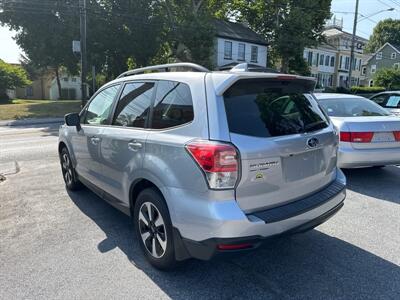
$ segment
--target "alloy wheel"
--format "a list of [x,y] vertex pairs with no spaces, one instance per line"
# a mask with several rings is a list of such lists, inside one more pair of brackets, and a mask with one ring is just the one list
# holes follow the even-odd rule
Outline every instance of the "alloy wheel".
[[165,254],[167,245],[167,237],[165,223],[163,218],[156,206],[150,202],[144,202],[141,206],[139,211],[138,220],[139,232],[144,245],[147,250],[153,257],[157,258],[161,258]]
[[62,166],[64,178],[67,185],[71,185],[73,180],[73,176],[71,163],[69,157],[67,153],[63,153],[62,158]]

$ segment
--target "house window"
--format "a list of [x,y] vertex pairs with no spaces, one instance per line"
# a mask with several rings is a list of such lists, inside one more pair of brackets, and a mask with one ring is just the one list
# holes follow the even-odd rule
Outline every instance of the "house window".
[[315,65],[318,66],[319,62],[319,55],[320,57],[319,53],[317,53],[316,58]]
[[373,80],[370,80],[369,82],[369,86],[372,87],[373,85]]
[[244,61],[245,59],[245,44],[243,43],[239,43],[238,46],[238,60]]
[[395,70],[399,70],[400,68],[400,63],[395,63],[393,66]]
[[366,71],[366,67],[363,67],[361,71],[361,75],[365,75]]
[[63,81],[68,82],[68,77],[64,77],[63,80]]
[[251,62],[257,62],[258,60],[258,47],[256,46],[251,46]]
[[351,58],[347,57],[345,59],[345,70],[349,70],[350,66],[350,59]]
[[71,80],[73,81],[71,82],[76,82],[77,80],[76,76],[75,78],[74,76]]
[[376,55],[376,59],[379,60],[383,59],[382,58],[382,52],[378,52]]
[[330,66],[333,67],[334,67],[335,62],[335,58],[332,56],[330,59]]
[[343,67],[342,65],[343,61],[343,56],[340,56],[340,60],[339,67],[341,70]]
[[396,52],[392,52],[394,53],[391,53],[391,59],[396,59]]
[[232,59],[232,42],[228,41],[225,41],[224,46],[224,59]]
[[374,73],[376,73],[376,65],[371,65],[371,71],[372,75]]
[[357,58],[354,58],[352,62],[352,70],[355,70],[356,68],[357,62]]
[[324,55],[322,55],[324,54],[320,55],[320,60],[319,64],[322,65],[324,64]]
[[312,65],[313,56],[313,52],[311,51],[309,52],[308,53],[308,65],[312,66],[310,65]]
[[327,55],[325,59],[325,66],[329,66],[329,64],[330,56]]

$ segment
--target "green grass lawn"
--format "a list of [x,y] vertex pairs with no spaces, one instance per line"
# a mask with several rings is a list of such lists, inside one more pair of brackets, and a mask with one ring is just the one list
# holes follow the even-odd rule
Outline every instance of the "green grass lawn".
[[34,100],[16,99],[14,100],[4,101],[0,102],[0,120],[8,120],[17,119],[32,118],[55,117],[62,117],[66,114],[72,112],[79,112],[80,110],[81,100],[60,100],[56,101],[44,100]]

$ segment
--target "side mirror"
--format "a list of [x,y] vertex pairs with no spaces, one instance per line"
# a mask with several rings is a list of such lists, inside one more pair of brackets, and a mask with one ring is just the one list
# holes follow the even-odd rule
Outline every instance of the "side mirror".
[[66,114],[64,118],[65,118],[65,122],[67,126],[75,126],[79,132],[80,128],[81,129],[80,121],[80,117],[78,113],[68,113],[70,114]]

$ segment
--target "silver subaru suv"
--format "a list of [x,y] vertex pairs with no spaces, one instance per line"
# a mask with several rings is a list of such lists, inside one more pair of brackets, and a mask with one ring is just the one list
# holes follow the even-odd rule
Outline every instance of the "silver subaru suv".
[[75,190],[84,185],[132,218],[137,237],[145,256],[153,266],[162,269],[170,268],[187,258],[209,259],[217,255],[254,249],[273,237],[301,232],[314,228],[335,214],[344,205],[346,179],[336,165],[337,159],[338,136],[328,118],[320,109],[312,93],[315,83],[313,78],[248,71],[245,63],[229,71],[213,72],[194,64],[180,63],[143,68],[129,71],[103,86],[90,100],[79,114],[67,114],[59,134],[59,152],[62,170],[67,189]]

